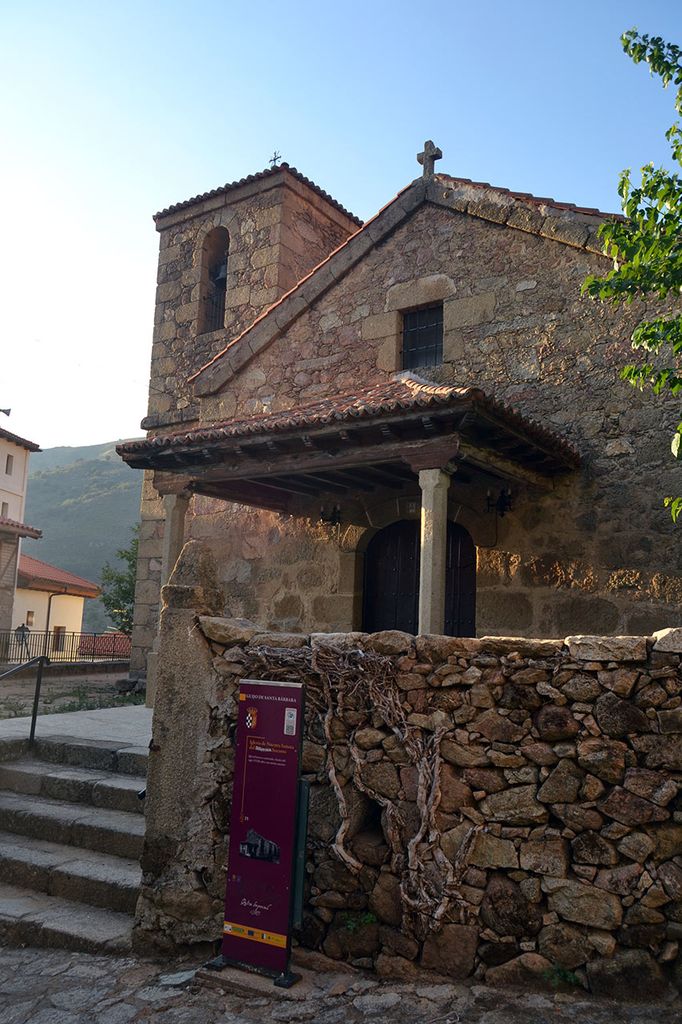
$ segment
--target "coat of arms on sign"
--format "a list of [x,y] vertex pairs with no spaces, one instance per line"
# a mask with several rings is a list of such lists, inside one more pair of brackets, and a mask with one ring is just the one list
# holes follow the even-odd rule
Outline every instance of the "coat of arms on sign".
[[247,708],[245,721],[247,729],[252,729],[256,727],[257,721],[258,709],[252,707],[251,708]]

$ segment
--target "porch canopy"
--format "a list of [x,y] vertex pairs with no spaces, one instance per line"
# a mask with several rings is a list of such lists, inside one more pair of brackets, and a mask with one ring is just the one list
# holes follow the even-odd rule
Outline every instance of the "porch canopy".
[[[116,450],[130,467],[154,470],[154,485],[161,494],[187,499],[191,492],[292,514],[309,515],[321,498],[345,503],[374,493],[421,492],[420,632],[440,632],[443,626],[445,540],[447,527],[447,492],[453,471],[462,483],[476,478],[521,481],[544,489],[552,486],[552,477],[577,469],[580,455],[569,442],[477,388],[431,383],[409,373],[283,412],[266,412],[191,430],[121,443]],[[173,512],[174,502],[167,502],[167,516]]]

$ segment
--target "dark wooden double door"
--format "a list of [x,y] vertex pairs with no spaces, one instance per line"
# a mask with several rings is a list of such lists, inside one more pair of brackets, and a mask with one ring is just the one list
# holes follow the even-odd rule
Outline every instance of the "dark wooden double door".
[[[365,556],[363,606],[363,629],[369,633],[387,629],[397,629],[413,634],[418,633],[418,604],[420,559],[419,522],[412,520],[401,520],[381,530],[370,541]],[[446,561],[445,634],[453,636],[475,636],[476,566],[476,549],[469,533],[459,524],[448,522]]]

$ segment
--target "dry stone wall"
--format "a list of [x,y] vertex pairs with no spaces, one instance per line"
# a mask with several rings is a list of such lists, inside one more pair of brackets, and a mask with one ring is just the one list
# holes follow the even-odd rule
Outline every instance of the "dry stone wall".
[[[412,636],[398,632],[304,635],[261,632],[255,624],[208,614],[221,604],[214,570],[201,545],[189,544],[164,595],[158,695],[150,765],[148,825],[136,936],[138,949],[170,948],[220,937],[233,755],[231,738],[241,678],[299,679],[306,683],[307,719],[302,768],[312,787],[303,944],[388,976],[408,976],[424,968],[452,978],[474,976],[501,984],[559,979],[604,993],[643,985],[660,992],[668,979],[682,982],[679,952],[682,927],[682,629],[665,630],[652,637],[569,637],[565,640]],[[192,559],[206,577],[199,584]]]

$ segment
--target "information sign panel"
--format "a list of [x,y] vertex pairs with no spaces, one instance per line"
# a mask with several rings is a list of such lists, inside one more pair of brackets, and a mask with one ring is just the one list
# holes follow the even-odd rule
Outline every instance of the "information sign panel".
[[242,964],[276,976],[286,975],[290,953],[294,863],[298,808],[300,758],[303,724],[303,685],[298,683],[244,680],[240,684],[238,710],[222,956],[224,962]]

